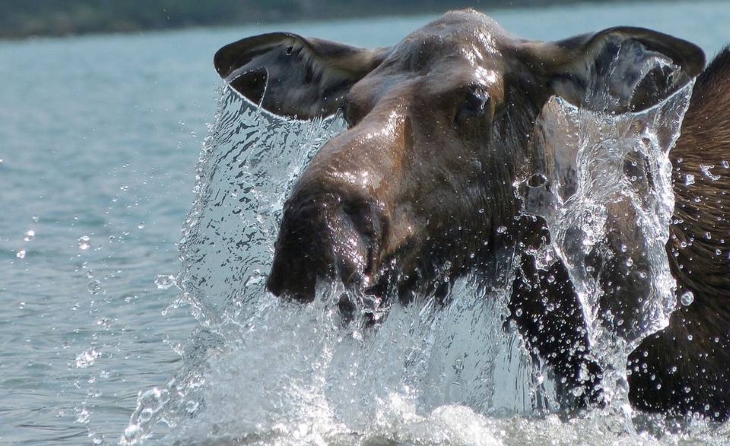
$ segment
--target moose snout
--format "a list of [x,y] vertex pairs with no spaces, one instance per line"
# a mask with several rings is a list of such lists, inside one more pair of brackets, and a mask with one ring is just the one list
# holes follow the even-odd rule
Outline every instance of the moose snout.
[[347,185],[336,186],[317,184],[295,192],[285,205],[283,218],[275,249],[274,261],[267,283],[267,289],[277,296],[284,296],[308,302],[314,299],[315,288],[318,281],[340,281],[347,287],[367,287],[372,281],[379,265],[380,254],[388,224],[382,208],[374,198],[357,191],[348,190]]

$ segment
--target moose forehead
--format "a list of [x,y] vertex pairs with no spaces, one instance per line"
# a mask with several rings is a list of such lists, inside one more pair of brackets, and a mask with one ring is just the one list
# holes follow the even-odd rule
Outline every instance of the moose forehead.
[[486,16],[468,11],[458,11],[449,13],[437,20],[417,30],[409,35],[399,43],[389,57],[383,62],[386,67],[390,65],[419,74],[428,72],[435,67],[440,67],[443,63],[463,61],[474,67],[495,64],[501,59],[501,51],[500,46],[503,40],[509,40],[508,36],[495,21]]
[[348,96],[352,102],[364,102],[376,100],[386,92],[395,90],[401,92],[411,86],[416,95],[429,97],[446,95],[461,88],[474,87],[486,88],[493,98],[501,93],[502,77],[507,65],[503,54],[509,54],[509,48],[514,46],[514,39],[509,35],[490,17],[468,10],[450,12],[439,19],[411,33],[395,46],[382,64],[352,88]]

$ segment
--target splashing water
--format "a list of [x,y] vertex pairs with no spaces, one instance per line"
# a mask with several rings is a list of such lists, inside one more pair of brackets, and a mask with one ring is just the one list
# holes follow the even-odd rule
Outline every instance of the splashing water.
[[197,198],[184,229],[181,252],[183,270],[174,282],[183,289],[183,302],[190,304],[200,324],[188,347],[181,351],[186,367],[164,387],[140,392],[138,407],[121,441],[129,445],[153,437],[153,428],[161,423],[175,430],[168,438],[193,443],[211,438],[248,444],[360,444],[364,441],[420,443],[419,438],[451,438],[466,435],[457,425],[473,418],[476,423],[468,429],[485,430],[483,444],[492,444],[496,434],[477,424],[488,420],[478,414],[529,414],[546,407],[549,384],[534,367],[515,330],[505,333],[508,292],[488,296],[464,279],[454,287],[450,306],[436,308],[434,300],[424,300],[408,307],[392,306],[386,320],[374,328],[355,323],[345,325],[336,307],[343,289],[321,289],[315,302],[306,306],[277,299],[264,291],[283,201],[302,169],[322,144],[344,128],[339,118],[313,123],[284,121],[248,106],[236,94],[224,94],[216,124],[208,138],[198,169]]
[[[690,82],[657,105],[641,112],[620,114],[588,111],[554,97],[545,105],[539,118],[536,147],[537,159],[535,169],[528,178],[517,183],[516,188],[522,192],[525,214],[544,217],[552,240],[535,255],[545,269],[558,260],[565,265],[582,307],[592,358],[602,365],[604,397],[610,409],[620,410],[630,417],[626,368],[628,356],[646,336],[667,326],[670,313],[676,308],[675,282],[671,274],[665,249],[674,208],[669,152],[679,136],[682,121],[690,100],[694,82]],[[611,109],[613,100],[604,87],[593,86],[594,95],[588,99],[594,109]],[[650,59],[644,67],[643,76],[655,66],[664,67],[664,60]]]
[[[358,322],[345,323],[336,307],[343,290],[336,285],[319,289],[314,303],[303,305],[274,298],[264,290],[284,198],[308,161],[325,141],[344,129],[338,118],[312,123],[284,121],[256,109],[226,89],[198,166],[197,198],[185,224],[181,246],[182,273],[164,280],[183,289],[179,304],[189,304],[200,324],[187,345],[178,349],[185,366],[164,385],[139,392],[138,405],[120,442],[127,445],[156,440],[171,444],[320,445],[423,445],[662,444],[648,433],[627,432],[620,416],[576,418],[565,422],[552,413],[556,408],[551,371],[531,359],[514,325],[507,324],[510,275],[500,291],[484,291],[465,279],[456,282],[446,305],[439,306],[431,299],[423,299],[405,307],[394,304],[383,321],[373,328]],[[695,439],[716,441],[701,421]],[[674,444],[689,434],[672,434],[659,427],[661,436]]]

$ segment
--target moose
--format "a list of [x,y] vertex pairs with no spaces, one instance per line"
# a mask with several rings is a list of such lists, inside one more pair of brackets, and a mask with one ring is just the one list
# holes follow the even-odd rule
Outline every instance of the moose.
[[[607,111],[618,114],[646,110],[696,78],[681,134],[670,154],[675,205],[666,251],[678,291],[691,292],[695,300],[671,313],[669,326],[643,339],[629,357],[629,399],[636,409],[678,416],[698,415],[721,421],[730,417],[730,224],[728,217],[730,182],[730,49],[725,49],[705,69],[705,54],[695,44],[644,28],[618,27],[550,43],[517,38],[504,31],[494,20],[474,10],[453,11],[415,31],[390,48],[364,49],[283,32],[245,38],[221,48],[213,58],[216,70],[234,90],[269,112],[287,118],[305,120],[341,114],[348,127],[318,150],[286,201],[267,287],[273,294],[307,302],[314,299],[317,282],[340,280],[347,288],[383,298],[392,297],[406,303],[420,292],[443,297],[448,282],[471,273],[489,283],[505,253],[545,236],[539,221],[519,219],[521,204],[513,186],[534,153],[532,142],[536,119],[546,102],[555,95],[578,107],[592,108],[590,87],[598,81],[608,85],[612,99]],[[589,404],[600,399],[601,367],[591,359],[576,294],[564,267],[558,262],[544,272],[526,252],[511,288],[510,309],[527,344],[551,365],[566,389],[581,397],[570,404]],[[654,70],[642,78],[636,68],[649,56],[665,59],[676,70]],[[711,165],[716,175],[702,174]]]

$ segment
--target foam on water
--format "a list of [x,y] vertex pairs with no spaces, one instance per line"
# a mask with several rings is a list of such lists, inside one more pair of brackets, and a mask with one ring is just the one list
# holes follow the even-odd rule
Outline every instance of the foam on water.
[[165,385],[139,392],[138,407],[121,439],[122,445],[158,440],[167,444],[324,445],[413,445],[680,444],[686,440],[721,444],[730,434],[724,426],[714,433],[705,422],[696,420],[680,427],[654,416],[641,419],[642,429],[628,428],[622,414],[595,409],[570,420],[555,415],[554,388],[549,369],[533,362],[514,326],[506,323],[511,273],[505,274],[505,287],[491,291],[480,289],[467,278],[456,282],[444,307],[427,298],[405,307],[395,303],[376,327],[365,327],[357,316],[352,323],[343,322],[336,304],[343,290],[336,286],[319,289],[314,303],[306,305],[280,300],[265,292],[264,283],[269,270],[284,198],[305,165],[324,142],[344,128],[338,118],[313,123],[284,121],[255,109],[226,89],[198,167],[197,197],[187,220],[181,245],[182,271],[173,282],[182,289],[181,303],[189,303],[200,325],[186,346],[180,348],[185,366]]

